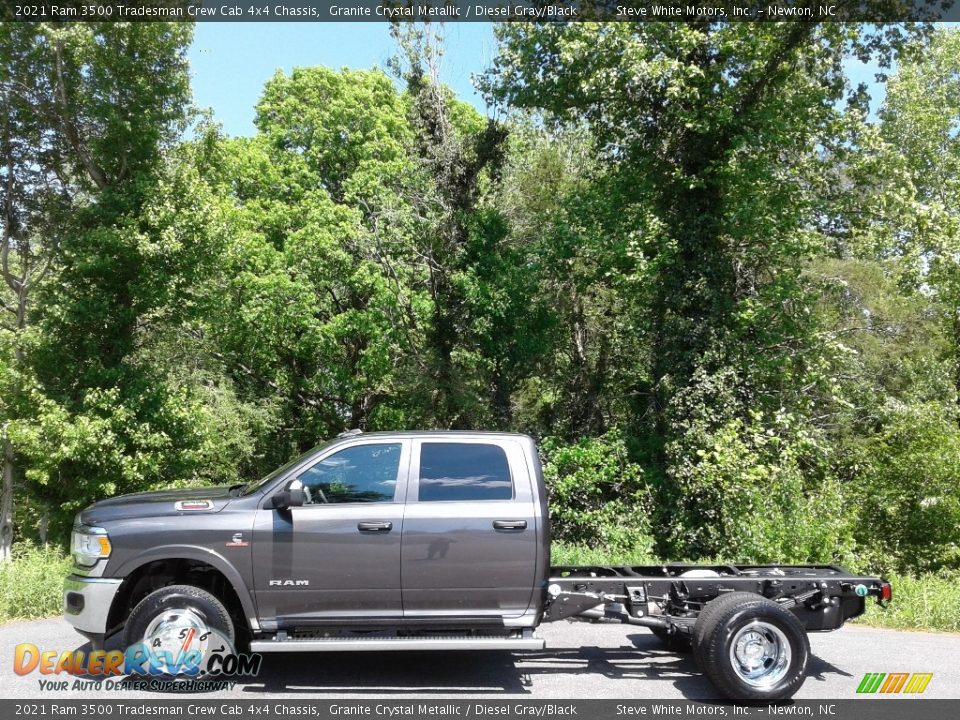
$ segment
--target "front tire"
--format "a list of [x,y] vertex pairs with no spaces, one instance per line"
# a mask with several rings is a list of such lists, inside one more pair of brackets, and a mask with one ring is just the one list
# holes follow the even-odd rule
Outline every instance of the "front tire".
[[803,626],[792,613],[771,600],[750,592],[733,592],[720,596],[706,605],[694,626],[693,640],[694,656],[700,668],[722,694],[733,699],[763,701],[789,699],[804,683],[810,652],[809,641]]
[[[225,642],[232,647],[236,637],[234,624],[224,604],[208,591],[192,585],[171,585],[159,589],[146,596],[131,612],[124,627],[122,641],[125,649],[142,642],[155,651],[166,651],[174,659],[183,656],[183,651],[190,649],[201,649],[201,656],[205,656],[211,642]],[[201,677],[206,673],[204,669],[192,672],[175,667],[172,672],[164,674],[168,678]]]

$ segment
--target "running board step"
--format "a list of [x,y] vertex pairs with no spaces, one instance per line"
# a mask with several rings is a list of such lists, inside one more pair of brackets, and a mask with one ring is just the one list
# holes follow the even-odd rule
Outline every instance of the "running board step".
[[545,648],[545,640],[536,636],[515,638],[487,637],[399,637],[387,638],[383,637],[361,638],[315,638],[251,641],[250,646],[251,651],[256,653],[279,652],[364,651],[419,650],[541,650]]

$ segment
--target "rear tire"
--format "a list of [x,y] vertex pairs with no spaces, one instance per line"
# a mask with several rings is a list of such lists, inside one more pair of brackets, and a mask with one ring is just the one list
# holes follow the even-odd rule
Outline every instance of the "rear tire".
[[805,679],[810,650],[809,642],[805,629],[793,613],[774,602],[755,593],[733,592],[721,596],[708,603],[700,614],[694,627],[693,640],[694,657],[703,672],[724,696],[734,699],[763,701],[789,699],[801,687]]

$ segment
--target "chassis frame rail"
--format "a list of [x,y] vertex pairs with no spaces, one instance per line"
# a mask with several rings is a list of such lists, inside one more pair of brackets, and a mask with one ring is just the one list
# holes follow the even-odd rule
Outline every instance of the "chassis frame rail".
[[670,634],[689,634],[701,610],[707,603],[723,594],[738,591],[752,592],[774,601],[792,611],[808,631],[831,631],[839,628],[848,620],[864,614],[866,597],[874,597],[881,605],[893,599],[890,584],[880,577],[856,575],[837,565],[701,565],[673,563],[653,566],[558,566],[551,568],[546,590],[544,621],[549,622],[567,618],[621,622],[661,629]]

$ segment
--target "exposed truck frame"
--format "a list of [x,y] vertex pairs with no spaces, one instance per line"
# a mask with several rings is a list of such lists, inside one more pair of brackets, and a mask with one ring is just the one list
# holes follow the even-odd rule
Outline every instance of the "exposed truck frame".
[[709,565],[668,564],[659,566],[560,566],[551,568],[545,622],[572,617],[609,620],[648,627],[666,634],[689,637],[700,612],[707,603],[726,593],[747,592],[762,596],[793,612],[807,631],[832,631],[840,628],[845,621],[864,614],[866,597],[872,596],[885,603],[891,599],[891,585],[878,577],[857,576],[838,566],[826,565],[796,566],[768,565]]
[[872,595],[881,605],[892,600],[891,585],[880,577],[857,576],[838,566],[718,565],[669,564],[660,566],[564,566],[551,568],[544,621],[568,618],[625,623],[647,627],[671,648],[680,651],[692,649],[702,670],[724,695],[749,701],[791,697],[804,680],[810,645],[806,633],[837,630],[848,620],[864,614],[866,598]]

